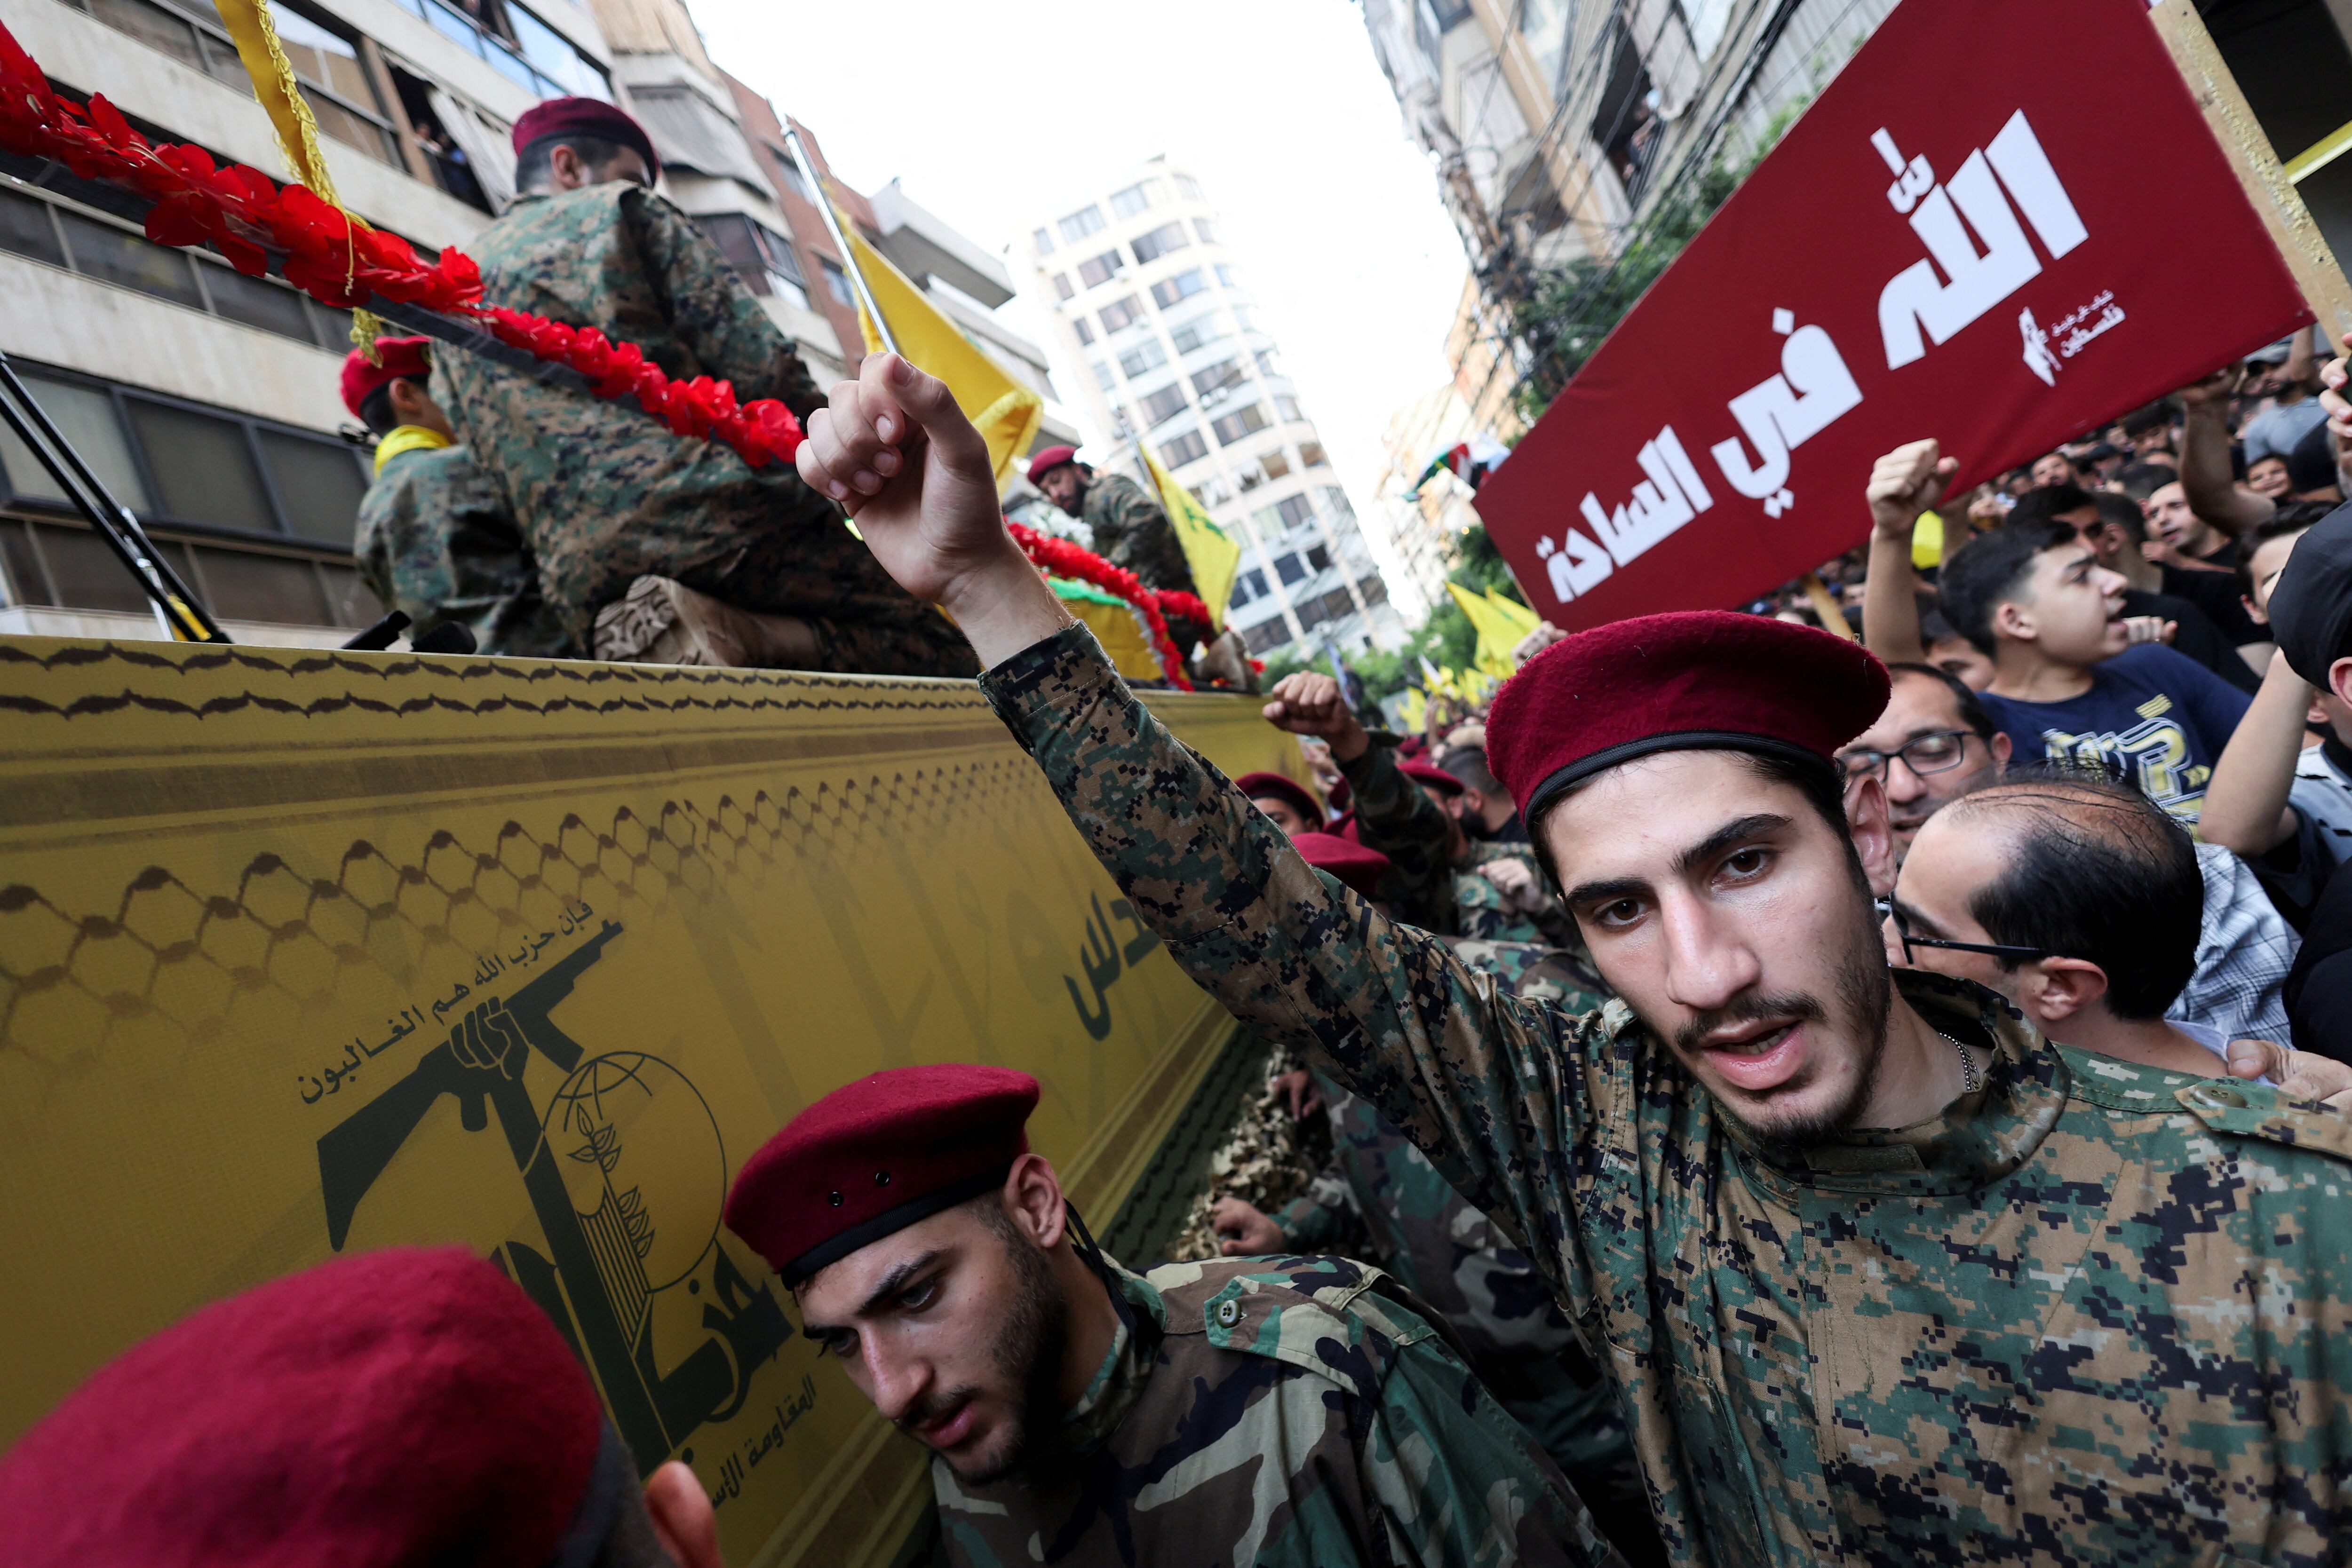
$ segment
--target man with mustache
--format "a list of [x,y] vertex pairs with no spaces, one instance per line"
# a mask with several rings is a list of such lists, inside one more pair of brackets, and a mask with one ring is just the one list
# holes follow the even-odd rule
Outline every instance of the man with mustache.
[[1168,1266],[1139,1276],[1106,1259],[1066,1203],[1053,1166],[1029,1149],[1024,1126],[1040,1094],[1035,1079],[1001,1067],[944,1065],[891,1069],[852,1082],[811,1104],[744,1164],[727,1199],[725,1220],[777,1269],[814,1338],[886,1417],[929,1448],[947,1559],[957,1565],[1257,1564],[1268,1568],[1588,1564],[1623,1568],[1559,1472],[1441,1336],[1442,1319],[1380,1270],[1341,1259],[1290,1256]]
[[1661,1531],[1688,1563],[2208,1563],[2247,1545],[2272,1561],[2330,1561],[2352,1521],[2352,1218],[2342,1201],[2352,1123],[2258,1085],[2180,1080],[2053,1045],[1978,986],[1886,965],[1862,859],[1886,853],[1885,795],[1866,778],[1844,799],[1831,756],[1885,709],[1885,669],[1851,643],[1759,618],[1707,612],[1647,617],[1571,636],[1529,662],[1494,704],[1488,750],[1618,1001],[1580,1018],[1506,995],[1442,947],[1318,878],[1281,835],[1138,702],[1004,535],[982,444],[939,382],[882,354],[834,390],[796,460],[810,485],[854,507],[866,539],[901,585],[946,607],[988,666],[982,686],[1129,900],[1198,980],[1237,1015],[1276,1039],[1313,1044],[1535,1261],[1625,1393]]

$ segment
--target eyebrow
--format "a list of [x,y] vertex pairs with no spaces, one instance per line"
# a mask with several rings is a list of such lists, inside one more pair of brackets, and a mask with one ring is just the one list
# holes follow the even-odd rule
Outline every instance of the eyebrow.
[[1948,939],[1948,933],[1934,921],[1906,903],[1898,899],[1890,898],[1889,903],[1916,935],[1923,935],[1932,939]]
[[[1717,857],[1738,841],[1787,827],[1790,819],[1775,813],[1754,813],[1727,824],[1676,857],[1673,868],[1677,874],[1686,874],[1693,867]],[[1572,906],[1605,902],[1649,892],[1650,883],[1637,876],[1581,883],[1568,892],[1563,901]]]
[[[929,1267],[941,1256],[940,1249],[934,1249],[899,1264],[887,1274],[851,1315],[856,1320],[873,1316],[894,1296],[900,1292],[912,1278]],[[803,1321],[803,1336],[811,1339],[822,1339],[841,1330],[845,1325]]]

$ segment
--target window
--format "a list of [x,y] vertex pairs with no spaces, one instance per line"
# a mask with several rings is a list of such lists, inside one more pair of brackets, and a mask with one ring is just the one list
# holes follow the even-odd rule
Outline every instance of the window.
[[1052,276],[1051,283],[1058,301],[1066,301],[1073,298],[1076,291],[1066,274],[1058,273]]
[[1388,596],[1384,580],[1377,572],[1360,580],[1357,585],[1358,591],[1367,605],[1386,602]]
[[768,141],[765,145],[773,167],[791,193],[802,201],[814,204],[815,200],[814,189],[785,145]]
[[1192,268],[1155,284],[1151,290],[1153,299],[1162,308],[1172,307],[1182,299],[1202,291],[1206,285],[1200,268]]
[[1292,640],[1286,621],[1278,614],[1256,625],[1244,629],[1244,643],[1252,655],[1262,655],[1288,645]]
[[[115,500],[144,517],[152,507],[113,403],[105,392],[19,370],[20,376],[35,398]],[[17,498],[67,505],[67,496],[11,431],[0,425],[0,469],[5,469],[5,488]]]
[[511,0],[397,0],[404,7],[423,18],[443,35],[491,65],[498,72],[543,99],[577,94],[611,101],[611,85],[602,68],[583,55],[556,30]]
[[1063,240],[1067,243],[1076,243],[1087,235],[1102,230],[1106,225],[1106,221],[1099,208],[1091,204],[1078,212],[1061,218],[1058,225]]
[[1033,233],[1033,242],[1035,248],[1040,255],[1051,254],[1055,249],[1049,230],[1041,226]]
[[1591,125],[1591,133],[1617,173],[1629,201],[1638,200],[1661,130],[1652,82],[1630,28],[1620,20],[1613,27],[1613,43],[1604,40],[1601,47],[1613,48],[1610,73]]
[[1295,584],[1304,580],[1307,574],[1307,568],[1296,553],[1286,553],[1273,559],[1272,565],[1281,581],[1286,585]]
[[1139,264],[1147,264],[1163,256],[1190,246],[1181,224],[1171,222],[1133,239],[1131,246]]
[[1262,348],[1255,350],[1255,361],[1262,374],[1270,376],[1279,373],[1275,367],[1274,355],[1272,349]]
[[1277,416],[1284,421],[1296,421],[1305,418],[1296,399],[1287,394],[1276,394],[1274,400]]
[[1242,492],[1246,493],[1269,481],[1261,465],[1252,465],[1240,472],[1239,480]]
[[1329,569],[1331,562],[1328,547],[1318,544],[1310,547],[1307,552],[1307,559],[1310,569],[1314,571],[1319,573]]
[[1070,319],[1073,329],[1081,345],[1091,345],[1094,340],[1094,333],[1087,319],[1082,316],[1075,316]]
[[268,470],[275,476],[289,530],[300,537],[347,548],[353,542],[355,516],[368,483],[352,459],[352,449],[263,427],[256,432]]
[[1253,403],[1246,407],[1215,421],[1213,429],[1221,444],[1229,445],[1255,431],[1265,428],[1268,423],[1262,403]]
[[55,225],[49,204],[0,187],[0,249],[62,268],[68,265],[62,241]]
[[820,267],[828,292],[839,304],[855,306],[855,296],[853,287],[845,272],[839,264],[830,258],[819,257]]
[[1246,373],[1238,359],[1228,359],[1193,373],[1192,380],[1195,392],[1204,398],[1214,392],[1247,381]]
[[1195,218],[1192,222],[1192,226],[1202,245],[1213,245],[1217,243],[1211,220],[1204,218]]
[[1164,443],[1161,448],[1161,460],[1171,470],[1200,460],[1207,455],[1207,444],[1199,431],[1187,432]]
[[1352,507],[1344,491],[1337,486],[1325,486],[1318,487],[1315,493],[1319,506],[1329,517],[1350,519],[1354,517]]
[[1296,528],[1309,523],[1314,514],[1313,503],[1307,496],[1302,494],[1286,497],[1272,509],[1285,528]]
[[1204,199],[1202,189],[1196,181],[1189,175],[1181,172],[1174,172],[1171,176],[1181,194],[1190,200],[1200,201]]
[[1233,267],[1229,264],[1218,263],[1214,267],[1217,282],[1222,286],[1229,288],[1238,287]]
[[1283,477],[1290,472],[1291,465],[1283,449],[1277,448],[1262,455],[1259,460],[1262,467],[1269,478]]
[[1323,447],[1319,441],[1309,440],[1299,443],[1298,455],[1301,465],[1308,467],[1325,465],[1328,460]]
[[75,213],[60,211],[58,218],[78,272],[100,281],[114,284],[201,311],[205,303],[194,272],[195,264],[185,251],[155,245],[136,235]]
[[1108,333],[1116,332],[1141,319],[1143,312],[1139,300],[1134,296],[1129,295],[1105,306],[1097,314],[1104,330]]
[[1223,328],[1214,317],[1203,317],[1174,329],[1171,335],[1178,354],[1188,354],[1199,348],[1219,340],[1223,334]]
[[1232,584],[1228,598],[1228,609],[1237,609],[1250,603],[1254,596],[1248,590],[1245,576],[1235,580]]
[[746,214],[720,214],[698,216],[697,221],[707,231],[753,295],[783,298],[803,311],[811,308],[803,275],[789,241]]
[[140,444],[150,455],[160,510],[177,518],[256,532],[276,531],[268,496],[243,430],[236,423],[172,405],[133,401],[127,411]]
[[1122,265],[1120,254],[1115,249],[1083,261],[1077,269],[1082,287],[1089,288],[1099,286],[1116,276]]
[[1189,406],[1181,384],[1171,384],[1141,398],[1140,404],[1150,425],[1158,425]]
[[1117,391],[1118,379],[1110,365],[1106,362],[1097,361],[1092,363],[1091,368],[1099,388],[1107,394]]
[[1118,362],[1121,370],[1129,379],[1139,377],[1166,362],[1166,354],[1157,340],[1147,340],[1120,354]]
[[1154,204],[1155,194],[1153,188],[1155,182],[1145,181],[1114,193],[1109,199],[1113,213],[1121,217],[1131,216],[1145,210]]

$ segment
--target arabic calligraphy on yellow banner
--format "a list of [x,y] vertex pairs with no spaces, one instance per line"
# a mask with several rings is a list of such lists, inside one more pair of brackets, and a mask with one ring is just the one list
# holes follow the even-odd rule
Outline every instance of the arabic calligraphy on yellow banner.
[[[569,1336],[643,1468],[685,1458],[717,1500],[723,1549],[735,1563],[885,1561],[926,1490],[922,1461],[791,1328],[787,1294],[718,1218],[732,1169],[803,1103],[869,1070],[919,1061],[977,1060],[1030,1070],[1046,1087],[1030,1132],[1097,1224],[1108,1221],[1231,1029],[1127,907],[971,683],[0,638],[0,1301],[13,1341],[0,1371],[0,1444],[15,1437],[105,1359],[205,1302],[340,1253],[403,1243],[462,1242],[495,1260]],[[1182,737],[1231,772],[1302,765],[1247,698],[1156,695],[1152,704]]]

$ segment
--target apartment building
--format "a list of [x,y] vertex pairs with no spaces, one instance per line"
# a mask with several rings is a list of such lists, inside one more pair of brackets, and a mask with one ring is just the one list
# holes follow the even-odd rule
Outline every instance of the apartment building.
[[1047,347],[1085,423],[1112,436],[1096,466],[1143,476],[1139,449],[1147,445],[1244,548],[1227,616],[1258,655],[1287,648],[1303,656],[1398,645],[1406,632],[1361,526],[1221,236],[1221,218],[1190,172],[1155,157],[1121,183],[1054,212],[1015,247],[1027,293],[1055,321]]
[[1461,534],[1481,521],[1471,503],[1472,489],[1446,470],[1420,484],[1431,457],[1483,434],[1486,427],[1454,384],[1448,382],[1393,412],[1382,436],[1383,465],[1374,486],[1374,506],[1403,580],[1396,582],[1399,600],[1409,613],[1418,618],[1446,599],[1445,580],[1459,563]]

